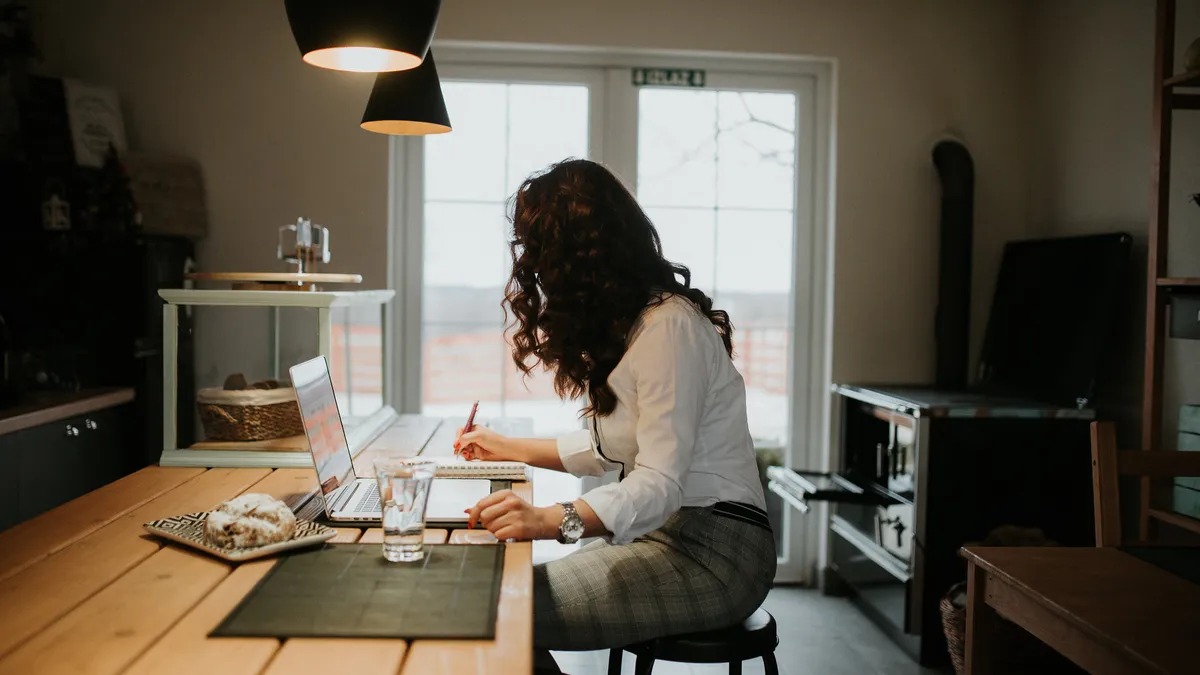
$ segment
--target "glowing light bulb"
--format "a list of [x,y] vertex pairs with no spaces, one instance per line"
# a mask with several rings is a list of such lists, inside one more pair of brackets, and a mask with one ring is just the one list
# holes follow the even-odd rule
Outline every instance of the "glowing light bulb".
[[421,59],[415,55],[406,52],[370,47],[338,47],[315,50],[303,56],[304,61],[312,65],[324,68],[352,72],[392,72],[413,69],[421,64]]

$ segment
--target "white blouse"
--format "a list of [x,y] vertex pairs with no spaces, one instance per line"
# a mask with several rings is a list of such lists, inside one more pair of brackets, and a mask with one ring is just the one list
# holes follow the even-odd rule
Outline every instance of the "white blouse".
[[576,476],[600,476],[612,470],[623,470],[624,480],[588,491],[581,498],[594,510],[616,543],[626,543],[663,525],[680,507],[707,506],[720,501],[740,502],[766,508],[748,425],[744,381],[728,356],[715,326],[687,299],[674,295],[643,313],[631,332],[627,351],[607,379],[618,400],[611,415],[588,420],[590,427],[558,438],[557,447],[565,469]]

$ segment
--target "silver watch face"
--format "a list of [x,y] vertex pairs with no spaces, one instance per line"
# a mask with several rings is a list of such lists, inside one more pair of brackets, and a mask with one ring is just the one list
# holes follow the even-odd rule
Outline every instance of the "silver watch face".
[[577,541],[582,537],[585,527],[583,521],[577,514],[572,512],[566,515],[560,526],[560,534],[565,543],[573,543]]

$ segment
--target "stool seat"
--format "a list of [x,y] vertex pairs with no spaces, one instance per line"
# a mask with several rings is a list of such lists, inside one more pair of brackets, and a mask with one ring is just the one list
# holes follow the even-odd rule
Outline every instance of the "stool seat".
[[[766,673],[771,674],[778,673],[773,654],[779,642],[776,621],[770,613],[760,607],[749,617],[739,624],[719,630],[663,637],[624,647],[623,651],[628,651],[637,656],[637,672],[649,673],[654,661],[659,660],[686,663],[729,663],[731,673],[740,672],[740,662],[763,657]],[[609,673],[620,673],[620,650],[613,650],[609,666]]]

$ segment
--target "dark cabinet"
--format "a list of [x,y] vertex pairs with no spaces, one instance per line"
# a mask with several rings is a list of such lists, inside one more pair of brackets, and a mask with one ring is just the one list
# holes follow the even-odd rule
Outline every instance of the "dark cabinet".
[[6,466],[0,486],[0,530],[31,518],[122,477],[129,462],[125,446],[125,419],[129,411],[128,404],[56,421],[0,436],[0,455]]
[[982,541],[997,527],[1038,528],[1050,539],[1067,546],[1093,546],[1092,489],[1089,428],[1092,410],[1062,408],[1025,400],[905,387],[860,387],[847,385],[836,388],[835,405],[839,417],[836,472],[827,474],[771,467],[769,488],[804,513],[816,502],[828,503],[828,556],[823,578],[844,592],[901,647],[926,666],[941,666],[948,660],[938,604],[950,587],[965,578],[965,565],[957,552],[962,545]]
[[15,450],[10,436],[0,435],[0,458],[3,468],[0,472],[0,532],[21,521],[19,508],[18,475],[19,453]]

